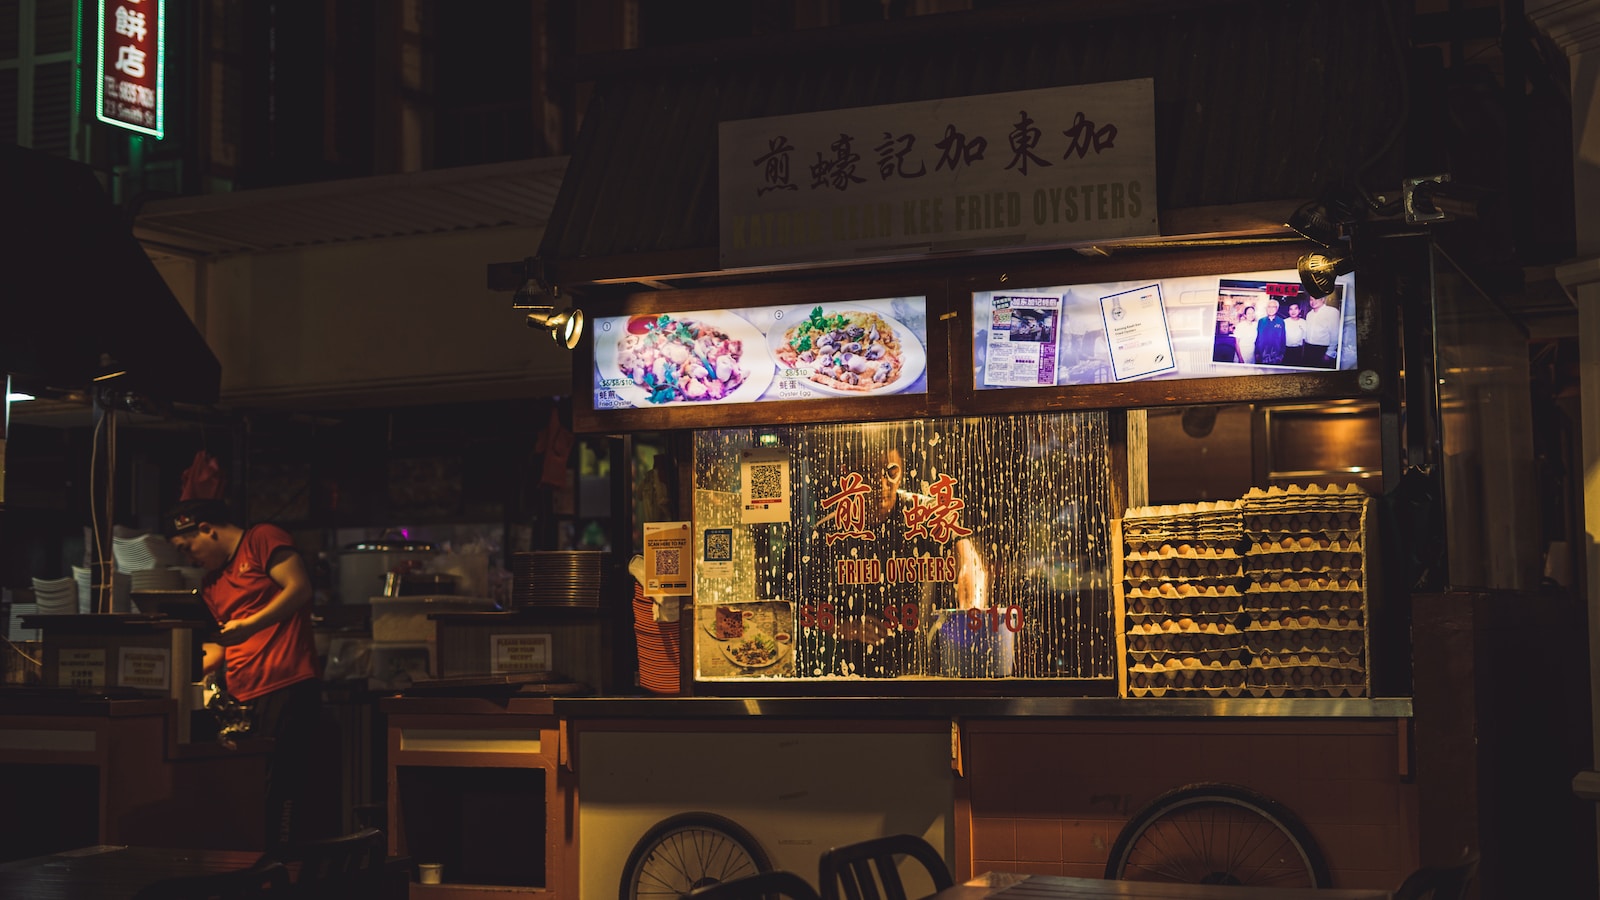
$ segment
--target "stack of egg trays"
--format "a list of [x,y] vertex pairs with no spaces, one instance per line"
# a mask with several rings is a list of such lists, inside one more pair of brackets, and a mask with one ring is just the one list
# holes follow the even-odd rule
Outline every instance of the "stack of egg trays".
[[1123,638],[1127,693],[1133,697],[1189,696],[1236,697],[1247,693],[1247,655],[1242,628],[1244,572],[1242,508],[1235,501],[1131,509],[1121,522]]
[[1368,612],[1365,593],[1368,580],[1365,540],[1370,497],[1357,486],[1294,486],[1253,490],[1244,498],[1245,580],[1241,626],[1251,661],[1247,675],[1247,689],[1251,696],[1361,697],[1368,695]]

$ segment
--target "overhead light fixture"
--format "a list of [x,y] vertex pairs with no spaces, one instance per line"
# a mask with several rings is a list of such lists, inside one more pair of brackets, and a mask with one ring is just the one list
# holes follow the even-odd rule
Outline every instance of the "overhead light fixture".
[[35,395],[18,391],[9,391],[6,398],[8,402],[19,402],[32,401],[36,399]]
[[1337,277],[1353,271],[1354,265],[1348,256],[1328,253],[1313,252],[1304,255],[1297,261],[1297,270],[1303,285],[1309,296],[1316,298],[1327,297],[1335,291]]
[[1355,208],[1332,194],[1328,194],[1321,199],[1307,202],[1296,209],[1285,224],[1296,233],[1325,247],[1333,247],[1344,239],[1346,227],[1357,219]]
[[582,310],[570,306],[557,312],[557,304],[561,291],[557,285],[545,286],[540,278],[531,275],[513,296],[513,308],[528,311],[525,321],[529,328],[547,329],[555,341],[569,349],[575,348],[581,339],[584,323],[584,316]]
[[526,317],[526,323],[531,328],[543,328],[549,330],[554,340],[569,349],[575,348],[580,340],[584,323],[583,313],[580,309],[570,308],[557,313],[552,305],[543,307],[533,307]]

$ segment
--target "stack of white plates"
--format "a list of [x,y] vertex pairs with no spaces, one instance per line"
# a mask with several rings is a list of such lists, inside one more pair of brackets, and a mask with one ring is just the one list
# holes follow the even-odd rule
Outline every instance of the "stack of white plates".
[[23,629],[20,622],[24,617],[39,614],[38,604],[29,604],[13,603],[10,608],[10,612],[7,630],[8,639],[14,642],[25,641],[36,641],[41,640],[40,629]]
[[131,590],[140,592],[149,591],[182,590],[186,587],[183,574],[171,567],[127,572]]
[[35,598],[36,612],[42,615],[55,615],[74,614],[79,612],[79,590],[73,578],[42,579],[34,577],[33,584]]
[[131,574],[119,572],[113,573],[109,599],[111,608],[106,609],[106,588],[102,585],[95,585],[92,581],[92,569],[74,566],[73,571],[77,586],[78,612],[87,614],[97,612],[128,613],[131,608],[129,594],[132,588]]
[[166,567],[183,563],[176,550],[162,536],[149,534],[125,537],[113,536],[113,549],[117,570],[128,573]]

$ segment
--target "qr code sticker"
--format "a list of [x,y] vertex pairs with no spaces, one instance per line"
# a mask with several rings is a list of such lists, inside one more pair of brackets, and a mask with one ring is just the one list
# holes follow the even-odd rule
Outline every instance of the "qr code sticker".
[[709,562],[724,562],[732,560],[732,529],[708,529],[705,534],[704,551],[704,559]]
[[778,463],[769,464],[753,464],[748,467],[750,482],[750,503],[776,502],[782,500],[782,465]]
[[656,551],[656,571],[658,575],[680,575],[680,553],[678,549],[661,549]]

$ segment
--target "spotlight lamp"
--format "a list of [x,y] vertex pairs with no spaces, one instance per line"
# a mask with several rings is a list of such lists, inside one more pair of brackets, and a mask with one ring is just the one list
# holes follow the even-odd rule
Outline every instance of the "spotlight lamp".
[[581,309],[569,306],[558,312],[556,304],[559,299],[559,286],[552,285],[547,288],[537,280],[530,278],[513,296],[513,308],[527,311],[525,322],[531,328],[548,330],[555,341],[569,349],[574,349],[580,341],[584,324],[584,316]]
[[1297,270],[1303,285],[1309,296],[1316,298],[1326,297],[1333,293],[1336,287],[1336,278],[1354,270],[1354,264],[1348,257],[1331,253],[1313,252],[1304,255],[1297,261]]

